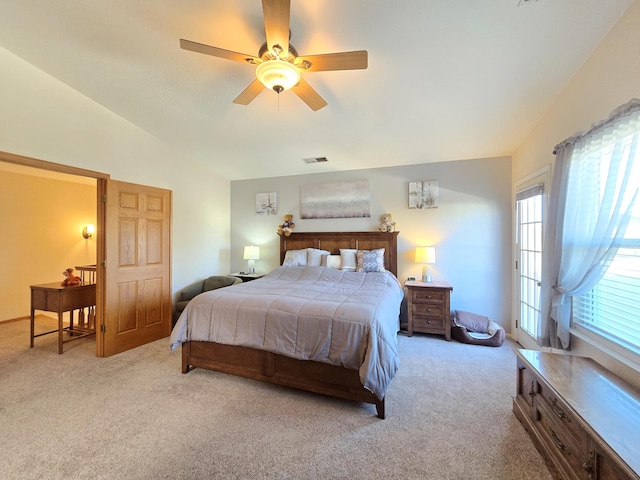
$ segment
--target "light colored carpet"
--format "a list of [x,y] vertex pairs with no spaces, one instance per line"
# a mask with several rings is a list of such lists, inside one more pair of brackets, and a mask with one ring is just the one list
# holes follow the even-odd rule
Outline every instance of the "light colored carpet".
[[85,339],[65,345],[65,354],[57,355],[56,335],[37,338],[35,348],[29,349],[28,321],[0,324],[0,479],[350,479],[551,479],[543,460],[511,411],[515,384],[515,358],[510,341],[499,348],[472,346],[425,335],[399,336],[401,367],[389,390],[386,403],[387,419],[378,420],[373,406],[326,397],[198,369],[186,375],[180,374],[180,352],[169,353],[168,338],[107,359],[95,358],[95,341]]

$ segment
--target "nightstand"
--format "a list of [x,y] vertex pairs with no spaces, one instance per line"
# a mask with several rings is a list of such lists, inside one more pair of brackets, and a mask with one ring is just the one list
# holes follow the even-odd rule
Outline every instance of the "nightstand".
[[238,272],[229,274],[231,276],[237,277],[241,279],[244,282],[246,282],[260,278],[264,276],[264,274],[252,273],[241,272]]
[[414,331],[424,333],[445,335],[446,340],[449,341],[451,337],[450,298],[450,294],[453,288],[448,282],[442,281],[435,281],[428,283],[420,281],[405,281],[407,301],[408,324],[407,331],[408,336],[412,335]]

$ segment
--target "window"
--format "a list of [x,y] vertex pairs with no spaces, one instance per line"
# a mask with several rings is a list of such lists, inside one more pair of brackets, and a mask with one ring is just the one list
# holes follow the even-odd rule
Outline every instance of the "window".
[[[583,156],[579,161],[591,164],[589,168],[581,170],[582,178],[569,181],[569,193],[575,195],[580,195],[580,188],[594,188],[602,200],[605,190],[613,187],[617,193],[611,197],[611,202],[604,202],[599,208],[613,208],[609,203],[620,202],[626,205],[632,205],[632,212],[621,243],[615,255],[608,262],[604,275],[594,287],[584,295],[573,297],[572,308],[572,318],[573,326],[578,326],[634,352],[640,354],[640,199],[633,200],[640,186],[640,128],[636,127],[622,138],[613,139],[602,143],[601,147]],[[628,171],[625,175],[610,175],[611,159],[618,155],[620,165]]]

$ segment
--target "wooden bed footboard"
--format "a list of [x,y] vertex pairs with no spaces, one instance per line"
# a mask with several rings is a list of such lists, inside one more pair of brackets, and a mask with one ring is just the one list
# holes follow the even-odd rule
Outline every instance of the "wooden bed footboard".
[[248,347],[227,345],[210,342],[189,341],[182,344],[182,373],[188,373],[194,366],[253,379],[354,401],[375,404],[378,418],[385,419],[385,402],[363,387],[360,381],[358,370],[350,369],[318,362],[293,359],[285,356]]

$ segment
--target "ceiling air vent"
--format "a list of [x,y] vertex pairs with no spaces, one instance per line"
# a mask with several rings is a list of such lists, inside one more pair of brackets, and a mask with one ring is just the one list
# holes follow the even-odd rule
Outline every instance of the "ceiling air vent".
[[327,158],[325,157],[311,157],[307,158],[304,158],[302,159],[304,163],[308,164],[315,163],[319,163],[328,162]]

